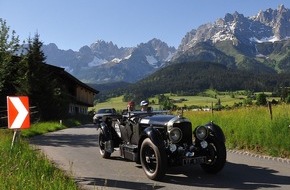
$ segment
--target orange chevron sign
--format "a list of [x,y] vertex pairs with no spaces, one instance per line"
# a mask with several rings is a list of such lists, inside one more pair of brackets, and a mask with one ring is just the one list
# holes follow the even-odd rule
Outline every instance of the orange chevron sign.
[[7,96],[7,102],[8,122],[8,128],[13,129],[26,129],[30,127],[29,107],[29,98],[26,96],[20,96],[16,97]]

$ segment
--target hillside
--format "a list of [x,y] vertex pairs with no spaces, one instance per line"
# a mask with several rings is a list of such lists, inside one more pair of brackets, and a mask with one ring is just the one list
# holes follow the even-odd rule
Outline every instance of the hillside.
[[235,69],[231,69],[224,65],[216,63],[206,62],[185,62],[183,63],[175,63],[160,70],[131,86],[119,92],[123,92],[140,94],[144,97],[149,97],[156,94],[160,94],[169,92],[181,94],[195,95],[195,94],[210,88],[222,91],[233,91],[242,89],[254,91],[278,91],[280,87],[286,86],[290,85],[290,74],[278,74],[274,73],[270,74],[258,74],[248,71],[240,71]]

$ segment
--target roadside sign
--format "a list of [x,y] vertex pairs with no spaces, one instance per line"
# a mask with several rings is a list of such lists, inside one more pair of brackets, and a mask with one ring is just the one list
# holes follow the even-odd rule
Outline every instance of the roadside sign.
[[29,98],[26,96],[7,96],[7,102],[8,122],[8,128],[13,129],[26,129],[30,127],[29,107]]

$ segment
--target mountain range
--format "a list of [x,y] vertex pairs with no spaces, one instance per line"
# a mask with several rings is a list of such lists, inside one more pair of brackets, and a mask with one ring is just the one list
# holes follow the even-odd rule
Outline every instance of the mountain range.
[[290,10],[281,5],[276,9],[269,9],[262,11],[251,17],[246,17],[242,14],[235,12],[232,14],[228,13],[222,18],[218,18],[215,22],[202,25],[186,33],[178,48],[170,47],[164,42],[155,38],[145,43],[141,43],[136,47],[119,47],[111,42],[107,42],[100,40],[88,46],[84,46],[77,51],[69,50],[61,50],[54,44],[43,45],[43,51],[47,58],[46,63],[63,67],[70,73],[82,81],[88,83],[100,84],[114,82],[123,82],[134,83],[148,76],[165,67],[169,67],[174,63],[180,63],[202,61],[222,64],[227,68],[233,70],[238,70],[256,73],[282,73],[290,71]]
[[61,50],[53,43],[43,46],[43,50],[47,58],[46,63],[65,68],[67,72],[68,72],[75,76],[82,81],[88,83],[105,83],[125,81],[126,82],[133,83],[153,73],[161,67],[168,61],[169,61],[177,50],[173,47],[169,47],[166,43],[157,39],[153,39],[148,42],[139,44],[137,47],[123,48],[119,48],[111,42],[107,42],[100,40],[88,46],[84,46],[77,52],[70,50]]

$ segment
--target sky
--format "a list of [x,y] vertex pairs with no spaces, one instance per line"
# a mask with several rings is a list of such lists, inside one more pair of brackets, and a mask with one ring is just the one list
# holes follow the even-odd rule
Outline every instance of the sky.
[[171,46],[178,47],[186,33],[193,29],[197,29],[201,24],[212,23],[219,18],[224,18],[226,13],[233,13],[236,11],[247,17],[256,15],[260,10],[264,11],[270,8],[277,9],[279,5],[283,4],[286,8],[290,8],[290,0],[25,0],[0,0],[0,18],[6,21],[6,25],[10,28],[10,31],[14,30],[21,41],[33,38],[35,34],[40,34],[40,39],[44,44],[55,43],[59,49],[67,50],[70,49],[77,51],[82,47],[86,45],[90,46],[93,43],[102,40],[116,44],[119,47],[134,47],[141,43],[145,43],[154,38],[159,39]]

